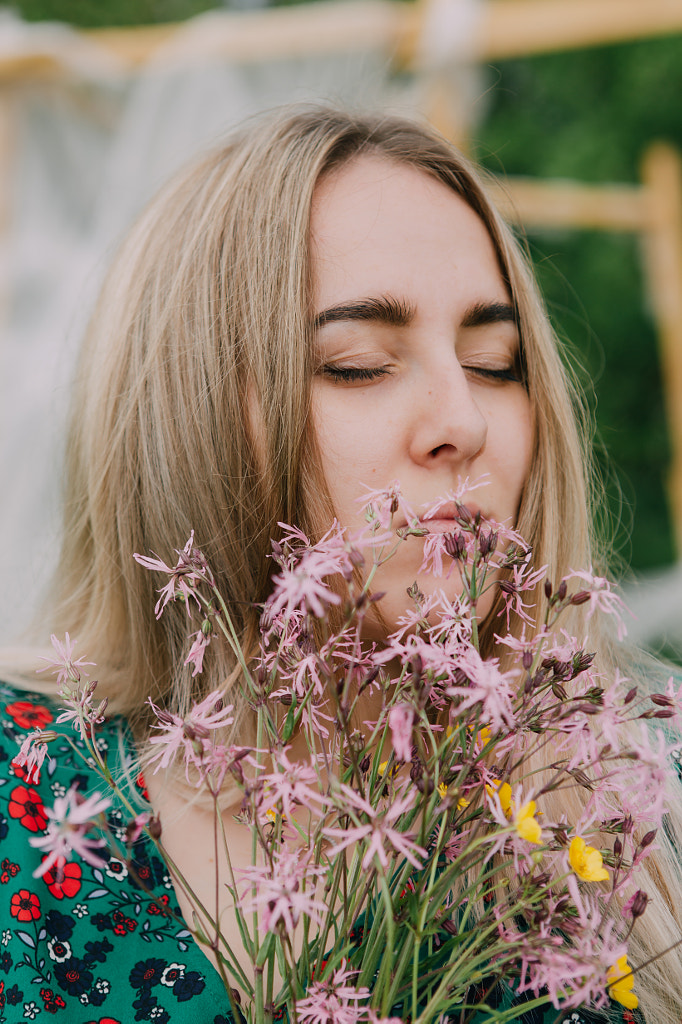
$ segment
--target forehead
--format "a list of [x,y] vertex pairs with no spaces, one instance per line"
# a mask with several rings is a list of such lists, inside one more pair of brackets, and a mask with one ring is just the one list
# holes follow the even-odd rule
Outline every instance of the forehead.
[[359,287],[367,293],[424,290],[424,298],[440,287],[452,293],[464,288],[468,296],[480,292],[480,298],[508,298],[494,244],[481,218],[458,193],[422,170],[375,155],[361,155],[324,177],[317,185],[313,199],[311,221],[311,252],[314,295],[317,304],[351,297],[348,291]]

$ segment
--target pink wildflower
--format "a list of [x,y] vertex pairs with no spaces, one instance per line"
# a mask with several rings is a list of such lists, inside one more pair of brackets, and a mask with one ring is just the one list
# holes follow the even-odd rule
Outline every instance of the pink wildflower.
[[108,698],[102,699],[96,707],[93,703],[93,699],[98,682],[94,680],[82,685],[78,684],[71,691],[64,684],[59,692],[60,697],[66,708],[56,719],[57,723],[71,722],[74,729],[79,730],[83,738],[87,739],[93,726],[102,724],[105,720],[105,713],[108,703]]
[[187,776],[191,764],[200,769],[211,731],[227,727],[233,722],[232,705],[223,705],[221,691],[217,690],[211,693],[198,704],[194,706],[186,717],[158,708],[149,697],[148,702],[157,716],[156,728],[162,730],[162,734],[150,737],[150,744],[160,745],[160,748],[149,762],[157,762],[154,772],[169,766],[179,751],[183,752]]
[[63,645],[55,634],[51,634],[51,643],[56,653],[56,658],[41,657],[42,660],[47,662],[46,667],[36,670],[40,673],[51,669],[56,676],[58,684],[64,684],[68,682],[76,683],[80,682],[81,674],[80,669],[95,664],[85,661],[83,657],[73,660],[73,653],[77,642],[71,640],[67,631]]
[[126,841],[130,844],[136,843],[142,834],[146,826],[150,823],[152,816],[149,812],[142,812],[137,815],[128,824],[126,828]]
[[238,871],[239,877],[247,886],[241,898],[241,908],[244,912],[257,911],[259,915],[259,924],[262,934],[269,932],[277,933],[281,929],[291,936],[300,918],[304,915],[317,925],[327,908],[325,903],[315,898],[315,890],[318,879],[326,874],[326,868],[310,864],[310,854],[284,847],[273,855],[272,863],[264,866],[254,866]]
[[197,592],[197,586],[202,582],[207,583],[212,588],[215,584],[214,578],[202,552],[194,546],[194,532],[193,530],[183,550],[175,549],[179,559],[173,568],[158,558],[152,558],[135,553],[133,557],[142,566],[153,571],[158,571],[170,576],[169,582],[157,591],[160,595],[155,608],[155,613],[158,620],[169,601],[179,599],[184,600],[188,614],[191,618],[190,599],[194,600],[200,609],[201,605]]
[[210,630],[204,631],[203,625],[201,629],[193,634],[194,640],[189,653],[184,663],[186,665],[193,665],[192,676],[194,677],[202,672],[204,654],[211,641],[212,634]]
[[283,611],[288,615],[297,610],[307,611],[320,618],[324,617],[327,606],[341,603],[341,597],[333,592],[323,580],[324,576],[339,572],[335,563],[330,566],[328,559],[309,548],[294,568],[282,568],[281,572],[273,577],[273,592],[268,601],[270,612],[273,616]]
[[259,796],[259,806],[262,813],[281,804],[285,816],[292,817],[295,805],[302,805],[310,808],[315,805],[322,805],[327,802],[325,797],[320,793],[317,775],[312,765],[300,762],[290,763],[285,750],[273,756],[278,770],[261,777],[262,787]]
[[469,680],[469,686],[451,686],[446,691],[448,695],[461,698],[457,706],[457,712],[461,713],[469,708],[480,704],[480,723],[489,724],[494,732],[499,732],[505,729],[514,729],[515,717],[511,701],[515,695],[512,683],[518,673],[516,669],[501,673],[497,659],[483,660],[474,647],[468,647],[460,658],[458,666],[466,675]]
[[488,486],[490,478],[490,473],[483,473],[473,481],[467,476],[463,478],[458,475],[457,487],[446,492],[423,507],[421,517],[424,521],[436,517],[445,506],[464,504],[465,498],[482,487]]
[[532,946],[524,944],[518,993],[531,991],[537,995],[546,990],[556,1008],[569,1009],[589,1004],[599,1008],[607,1004],[606,990],[608,969],[626,952],[626,945],[616,936],[613,921],[604,921],[603,910],[596,900],[580,893],[574,876],[569,876],[567,882],[577,913],[577,928],[573,929],[570,946],[548,932],[541,941]]
[[375,490],[370,489],[358,499],[365,508],[368,518],[375,521],[384,531],[392,526],[395,515],[399,513],[399,526],[408,525],[417,526],[418,518],[416,514],[403,498],[399,481],[395,480],[386,488]]
[[407,762],[411,760],[412,738],[412,732],[414,721],[414,709],[407,704],[399,704],[391,708],[388,717],[388,724],[391,731],[393,747],[398,760]]
[[526,623],[533,624],[533,620],[526,610],[527,606],[520,595],[534,589],[539,581],[545,577],[547,567],[545,566],[535,571],[531,569],[529,552],[524,563],[513,565],[511,569],[511,579],[501,580],[499,585],[504,597],[505,607],[499,614],[506,614],[506,629],[510,629],[510,616],[513,612]]
[[[362,863],[363,870],[367,871],[371,865],[375,856],[382,868],[386,869],[391,859],[397,852],[417,868],[422,867],[422,860],[428,853],[413,841],[411,832],[404,832],[392,827],[413,805],[415,797],[414,791],[400,799],[395,800],[383,814],[348,786],[341,784],[338,795],[342,813],[350,815],[358,824],[346,829],[330,828],[322,830],[326,837],[337,843],[328,852],[330,858],[350,846],[368,841]],[[359,812],[369,820],[359,824]]]
[[627,634],[627,630],[622,613],[626,610],[623,600],[613,592],[611,583],[607,579],[595,576],[591,571],[579,570],[571,570],[564,579],[567,583],[572,580],[579,580],[584,584],[583,588],[574,596],[578,597],[584,595],[589,607],[587,615],[588,619],[598,610],[614,617],[616,624],[618,639],[623,640]]
[[94,821],[112,802],[107,798],[103,798],[96,792],[86,799],[81,797],[77,789],[73,787],[64,796],[56,799],[53,808],[46,808],[46,812],[50,820],[45,835],[28,839],[30,844],[48,854],[32,875],[39,878],[54,866],[60,867],[75,854],[91,865],[100,868],[105,861],[96,851],[106,846],[105,842],[100,838],[91,838],[87,833],[95,825]]
[[27,735],[21,745],[19,753],[12,760],[12,764],[25,769],[27,782],[32,783],[36,782],[48,749],[44,737],[55,738],[56,733],[44,733],[41,729]]
[[368,1017],[368,1008],[358,1004],[369,999],[370,991],[367,987],[356,988],[349,983],[350,979],[356,977],[358,972],[347,968],[344,960],[341,965],[328,980],[319,982],[315,981],[309,986],[305,997],[297,1002],[296,1011],[301,1024],[355,1024]]

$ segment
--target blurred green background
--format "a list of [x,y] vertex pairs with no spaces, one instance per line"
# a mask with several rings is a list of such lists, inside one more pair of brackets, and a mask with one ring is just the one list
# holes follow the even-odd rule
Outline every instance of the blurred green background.
[[[610,512],[616,524],[614,548],[617,557],[637,570],[662,566],[675,558],[664,486],[669,456],[655,333],[646,305],[637,240],[630,235],[592,232],[551,232],[531,236],[530,245],[555,326],[582,365],[597,423],[597,454],[608,491]],[[649,142],[663,138],[682,148],[682,35],[665,38],[505,62],[487,69],[486,113],[475,134],[474,155],[493,171],[541,177],[575,178],[588,182],[637,182],[641,157]],[[55,19],[81,26],[128,25],[180,20],[221,4],[206,0],[18,0],[13,7],[28,20]]]

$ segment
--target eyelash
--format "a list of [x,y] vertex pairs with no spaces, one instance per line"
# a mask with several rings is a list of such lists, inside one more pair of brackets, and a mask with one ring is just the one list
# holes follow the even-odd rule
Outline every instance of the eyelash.
[[521,383],[523,379],[520,372],[515,365],[505,368],[497,369],[482,367],[463,367],[468,371],[482,377],[503,382],[510,382]]
[[350,383],[364,380],[366,381],[376,379],[390,373],[389,369],[385,367],[373,367],[369,368],[351,367],[341,367],[330,364],[325,364],[322,368],[323,374],[333,379],[334,383]]
[[[357,367],[341,367],[326,363],[322,368],[322,373],[330,378],[336,383],[349,383],[374,380],[387,375],[391,372],[387,367],[378,367],[365,368]],[[463,367],[468,371],[484,378],[502,382],[513,382],[518,383],[522,382],[522,376],[515,366],[507,368],[496,369],[483,367]]]

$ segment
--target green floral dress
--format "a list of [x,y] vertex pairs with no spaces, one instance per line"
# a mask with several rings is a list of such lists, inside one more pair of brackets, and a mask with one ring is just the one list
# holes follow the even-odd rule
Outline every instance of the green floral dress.
[[[48,821],[45,809],[75,785],[85,795],[104,789],[98,775],[70,745],[82,746],[70,724],[56,725],[60,707],[54,700],[0,683],[0,1024],[18,1024],[51,1015],[67,1024],[128,1024],[133,1021],[181,1024],[235,1024],[220,976],[194,942],[181,917],[170,877],[151,840],[143,835],[132,847],[132,871],[112,855],[100,869],[78,860],[67,862],[59,879],[51,869],[39,878],[32,877],[44,856],[27,841],[42,834]],[[149,809],[143,778],[136,772],[132,740],[123,720],[113,717],[100,728],[97,741],[113,774],[130,778],[130,798],[141,810]],[[40,772],[28,778],[24,769],[11,764],[25,735],[36,728],[54,729],[58,735]],[[525,1013],[520,1005],[517,1024],[586,1024],[605,1019],[582,1010],[558,1012],[552,1007]],[[114,805],[108,811],[110,830],[124,847],[128,815]],[[613,1005],[610,1021],[614,1024],[642,1024],[641,1015]],[[500,993],[500,1006],[514,1005],[511,991]]]

